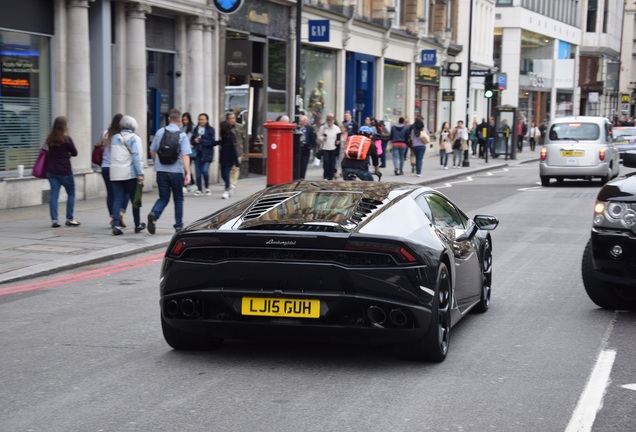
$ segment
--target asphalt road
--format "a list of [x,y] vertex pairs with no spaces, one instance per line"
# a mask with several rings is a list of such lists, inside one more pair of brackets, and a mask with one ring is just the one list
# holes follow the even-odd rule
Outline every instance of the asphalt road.
[[437,186],[470,215],[495,214],[502,223],[493,234],[495,263],[492,306],[487,314],[469,316],[452,329],[450,356],[441,364],[423,364],[396,360],[390,351],[380,347],[252,342],[230,342],[215,353],[183,353],[172,351],[164,342],[160,331],[158,298],[159,251],[100,266],[89,267],[25,283],[41,283],[44,288],[26,293],[0,296],[0,431],[397,431],[565,431],[572,422],[586,422],[594,404],[583,397],[600,354],[615,352],[607,386],[591,387],[605,396],[592,431],[634,431],[636,391],[628,387],[636,382],[635,347],[636,313],[599,310],[585,295],[580,274],[581,255],[589,234],[592,207],[599,183],[569,182],[548,188],[538,186],[538,168],[533,164],[485,173]]

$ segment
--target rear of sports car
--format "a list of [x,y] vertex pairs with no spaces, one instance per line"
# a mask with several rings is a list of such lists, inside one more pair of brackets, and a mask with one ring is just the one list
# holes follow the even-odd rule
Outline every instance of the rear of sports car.
[[318,193],[314,195],[293,193],[257,201],[238,217],[227,216],[222,223],[205,222],[174,237],[164,259],[161,281],[161,313],[166,341],[175,348],[197,348],[202,340],[271,338],[276,339],[293,338],[352,343],[392,344],[421,338],[430,327],[436,270],[432,254],[423,245],[399,236],[386,236],[361,232],[358,228],[367,220],[377,216],[388,201],[341,193]]

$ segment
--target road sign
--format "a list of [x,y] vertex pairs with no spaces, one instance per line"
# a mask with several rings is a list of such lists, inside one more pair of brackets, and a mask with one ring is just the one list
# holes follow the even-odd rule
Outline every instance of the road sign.
[[437,51],[435,50],[421,50],[421,65],[426,66],[435,66],[437,62],[437,58],[436,57]]
[[241,6],[244,0],[213,0],[213,4],[220,13],[229,14],[236,12]]
[[449,62],[446,69],[446,76],[450,76],[452,77],[457,76],[461,76],[462,72],[462,63],[456,62]]
[[455,99],[455,92],[453,91],[442,91],[442,101],[447,102],[453,102]]
[[504,90],[506,89],[507,81],[507,77],[506,73],[498,73],[497,76],[497,88],[500,90]]
[[471,69],[470,72],[470,76],[473,77],[484,77],[490,74],[489,70],[475,70]]
[[308,26],[309,42],[329,42],[330,38],[330,20],[308,20]]

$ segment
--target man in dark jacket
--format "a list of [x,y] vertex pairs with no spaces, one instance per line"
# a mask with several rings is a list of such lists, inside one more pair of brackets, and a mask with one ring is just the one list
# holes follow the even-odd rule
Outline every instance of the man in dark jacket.
[[347,132],[348,136],[351,136],[357,134],[358,132],[359,125],[358,124],[352,117],[351,111],[347,110],[346,110],[344,114],[344,117],[343,126],[347,128]]
[[300,138],[300,180],[304,180],[311,152],[316,146],[316,135],[313,127],[308,124],[308,117],[302,114],[299,118],[301,135]]
[[495,140],[497,136],[496,126],[495,123],[495,119],[494,117],[490,117],[489,121],[488,130],[488,145],[490,152],[491,157],[495,159]]
[[397,125],[392,126],[390,133],[390,139],[392,142],[392,151],[395,175],[403,175],[403,169],[407,148],[407,143],[409,139],[409,127],[405,122],[405,118],[400,117]]
[[[369,169],[369,165],[368,158],[371,157],[375,173],[379,175],[379,160],[376,147],[372,140],[373,136],[373,130],[367,126],[361,126],[358,131],[358,135],[362,135],[366,138],[368,138],[368,155],[363,159],[355,159],[347,157],[346,150],[348,145],[345,145],[345,153],[341,162],[343,178],[345,180],[350,179],[352,175],[364,181],[373,181],[373,177]],[[347,137],[347,141],[354,139],[356,135]]]
[[478,125],[477,130],[478,137],[479,153],[479,158],[484,158],[485,154],[486,146],[488,138],[488,124],[485,118],[482,118],[482,122]]

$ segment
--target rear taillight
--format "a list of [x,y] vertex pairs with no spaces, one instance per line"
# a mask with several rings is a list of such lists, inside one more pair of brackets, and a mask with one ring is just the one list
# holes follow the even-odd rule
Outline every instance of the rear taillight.
[[174,256],[179,256],[187,249],[193,247],[218,246],[221,244],[220,239],[215,237],[211,237],[209,238],[192,239],[184,238],[180,239],[176,241],[170,250],[169,255]]
[[604,161],[605,160],[605,156],[606,150],[605,148],[601,148],[599,151],[599,157],[600,161]]
[[383,253],[388,253],[400,263],[410,263],[417,262],[417,260],[407,249],[400,245],[396,244],[385,243],[366,241],[348,241],[345,247],[345,250]]
[[547,157],[547,150],[546,148],[542,148],[540,151],[540,159],[541,161],[545,161]]

